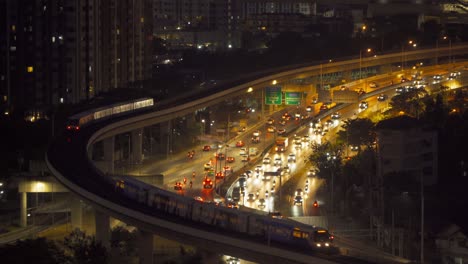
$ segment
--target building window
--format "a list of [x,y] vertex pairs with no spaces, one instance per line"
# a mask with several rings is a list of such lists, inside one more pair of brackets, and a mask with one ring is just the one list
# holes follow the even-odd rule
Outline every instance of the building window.
[[28,66],[27,68],[27,72],[30,73],[32,73],[34,69],[33,70],[33,66]]

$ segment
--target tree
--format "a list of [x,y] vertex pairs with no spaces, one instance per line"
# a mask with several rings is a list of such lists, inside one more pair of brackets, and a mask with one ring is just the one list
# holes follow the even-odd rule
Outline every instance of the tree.
[[96,241],[94,236],[87,236],[86,233],[78,229],[74,229],[68,236],[64,238],[64,245],[73,257],[73,263],[85,264],[100,264],[108,262],[108,254],[106,249],[100,242]]
[[72,263],[71,258],[67,257],[63,251],[52,241],[48,240],[45,238],[38,238],[32,239],[21,240],[11,245],[6,245],[0,248],[0,259],[2,263],[15,263],[22,264],[20,263],[50,264],[68,264]]
[[345,120],[342,126],[343,130],[338,131],[338,140],[341,142],[347,143],[347,147],[352,146],[360,146],[362,145],[371,146],[375,140],[374,124],[370,119],[364,118],[359,118],[355,119],[349,119]]
[[425,109],[425,105],[421,99],[427,96],[427,92],[423,89],[418,90],[411,90],[393,97],[390,102],[391,108],[389,114],[394,115],[403,112],[408,115],[415,117],[419,117],[421,113],[423,113]]

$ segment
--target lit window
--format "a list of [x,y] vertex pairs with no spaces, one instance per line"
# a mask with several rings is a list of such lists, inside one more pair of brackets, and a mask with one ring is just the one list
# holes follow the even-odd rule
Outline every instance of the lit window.
[[11,28],[12,31],[15,31],[16,30],[16,26],[14,25],[12,25]]
[[144,23],[144,17],[141,17],[140,20],[141,23]]
[[55,43],[55,36],[52,36],[52,43]]
[[28,66],[27,68],[27,72],[30,73],[34,72],[33,71],[33,66]]
[[60,103],[64,103],[64,98],[62,96],[60,99]]
[[120,30],[118,28],[116,32],[117,34],[118,36],[120,34]]

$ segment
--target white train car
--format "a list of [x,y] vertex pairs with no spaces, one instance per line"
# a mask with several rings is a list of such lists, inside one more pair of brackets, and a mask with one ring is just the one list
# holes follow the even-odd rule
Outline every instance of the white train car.
[[91,123],[124,114],[154,106],[154,98],[139,98],[141,99],[132,100],[125,102],[118,103],[94,109],[88,110],[88,111],[76,114],[68,118],[66,126],[66,130],[71,131],[78,131],[82,127],[87,125]]

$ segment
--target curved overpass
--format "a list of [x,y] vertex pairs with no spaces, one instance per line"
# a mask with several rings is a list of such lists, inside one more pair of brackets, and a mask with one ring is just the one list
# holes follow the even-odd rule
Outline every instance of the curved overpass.
[[[223,84],[215,91],[211,90],[194,97],[183,98],[160,104],[157,111],[143,113],[118,118],[95,124],[84,129],[68,142],[64,136],[57,137],[48,149],[46,160],[47,164],[51,171],[60,182],[81,198],[107,214],[128,223],[149,231],[165,234],[186,243],[191,242],[210,249],[218,249],[223,252],[235,255],[242,255],[255,261],[263,262],[271,260],[286,262],[331,263],[328,261],[289,250],[275,248],[275,250],[259,241],[252,241],[251,237],[234,234],[224,234],[214,231],[206,226],[184,222],[179,219],[153,211],[135,202],[115,193],[104,174],[95,167],[88,157],[88,149],[97,141],[125,132],[152,124],[166,121],[186,114],[215,103],[222,102],[225,98],[239,95],[245,92],[248,87],[258,89],[274,80],[280,81],[300,77],[323,70],[323,72],[342,71],[359,68],[361,64],[365,67],[400,62],[402,53],[382,55],[376,58],[358,59],[311,66],[300,65],[284,69],[278,69],[242,77],[237,80]],[[434,59],[434,52],[438,52],[439,56],[465,56],[468,52],[468,44],[446,48],[412,51],[405,54],[407,60]]]

